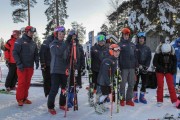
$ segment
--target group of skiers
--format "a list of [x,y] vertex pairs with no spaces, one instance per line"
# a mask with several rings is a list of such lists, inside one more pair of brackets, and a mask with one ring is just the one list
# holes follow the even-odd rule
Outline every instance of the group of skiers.
[[[38,54],[38,49],[36,44],[33,40],[33,36],[37,29],[31,26],[27,26],[21,38],[20,39],[21,32],[17,30],[14,30],[10,40],[9,39],[5,45],[5,55],[6,65],[8,66],[9,70],[6,80],[5,86],[7,91],[14,90],[18,78],[18,83],[16,91],[16,99],[19,106],[23,106],[23,104],[29,104],[33,103],[28,98],[28,92],[35,65],[37,70],[39,67],[39,58],[41,67],[44,85],[44,91],[45,97],[48,97],[47,105],[49,113],[56,115],[55,104],[55,98],[60,87],[61,91],[59,101],[59,108],[63,110],[67,111],[74,106],[74,110],[78,110],[77,94],[78,88],[82,88],[81,76],[85,74],[85,56],[82,45],[79,43],[77,30],[71,30],[67,35],[66,39],[65,41],[66,29],[62,26],[57,26],[52,34],[48,36],[46,40],[44,40]],[[90,56],[91,61],[88,69],[90,74],[92,71],[92,80],[93,86],[88,86],[93,88],[93,94],[96,94],[96,100],[94,103],[95,112],[102,114],[106,109],[104,106],[104,102],[110,101],[115,101],[116,98],[108,96],[114,94],[113,90],[116,86],[119,95],[118,99],[120,102],[120,106],[126,106],[124,105],[135,106],[134,102],[147,104],[147,100],[145,98],[147,77],[147,72],[152,58],[150,49],[146,44],[146,36],[145,32],[139,32],[137,35],[137,39],[136,44],[132,43],[130,38],[131,32],[128,28],[121,29],[122,35],[119,43],[109,43],[106,39],[106,32],[99,32],[96,38],[97,43],[91,47]],[[163,40],[157,48],[153,60],[153,64],[156,68],[157,86],[158,84],[157,93],[157,105],[162,107],[163,99],[163,93],[164,77],[166,78],[171,100],[171,102],[175,105],[178,101],[175,90],[173,79],[173,75],[176,76],[178,66],[180,68],[179,60],[180,58],[180,39],[177,39],[174,48]],[[141,86],[140,93],[138,93],[138,86],[140,79],[142,84]],[[114,78],[116,78],[120,81],[115,84]],[[128,85],[126,91],[126,83]]]

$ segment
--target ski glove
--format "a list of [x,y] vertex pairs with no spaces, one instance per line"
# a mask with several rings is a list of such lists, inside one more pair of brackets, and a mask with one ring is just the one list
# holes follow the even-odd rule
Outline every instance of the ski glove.
[[39,63],[36,63],[36,69],[40,68],[39,67]]

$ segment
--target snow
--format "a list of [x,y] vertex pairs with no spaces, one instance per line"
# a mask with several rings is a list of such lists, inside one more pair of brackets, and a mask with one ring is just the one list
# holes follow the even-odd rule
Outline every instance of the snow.
[[[57,115],[53,116],[48,113],[47,110],[47,98],[44,97],[44,92],[42,87],[30,87],[29,94],[29,99],[33,101],[31,105],[24,105],[23,107],[19,107],[16,102],[15,95],[10,95],[0,94],[0,120],[57,120],[61,119],[66,120],[106,120],[110,119],[110,111],[108,111],[101,115],[96,114],[93,107],[89,107],[87,97],[87,90],[85,90],[85,88],[88,84],[88,79],[84,77],[83,78],[83,88],[79,91],[78,96],[79,109],[80,110],[76,111],[71,110],[67,112],[67,118],[64,118],[64,111],[63,111],[58,108],[58,104],[59,94],[57,96],[55,105],[56,105],[55,109],[57,110]],[[135,107],[131,107],[129,106],[121,107],[120,105],[120,112],[116,113],[115,109],[115,105],[114,104],[113,115],[112,120],[141,120],[156,119],[161,118],[167,113],[174,114],[176,118],[179,112],[180,114],[180,111],[171,105],[170,99],[164,98],[164,102],[162,107],[157,107],[156,104],[156,90],[154,89],[147,89],[148,94],[146,94],[146,97],[148,101],[148,102],[147,106],[141,103],[135,104]],[[40,69],[34,71],[34,75],[32,81],[33,82],[41,81],[42,80],[41,73]],[[4,81],[7,74],[7,68],[3,62],[0,62],[2,73],[3,78],[2,81]],[[4,84],[0,82],[0,88],[4,88]],[[180,72],[179,70],[178,77],[179,78],[180,76]]]

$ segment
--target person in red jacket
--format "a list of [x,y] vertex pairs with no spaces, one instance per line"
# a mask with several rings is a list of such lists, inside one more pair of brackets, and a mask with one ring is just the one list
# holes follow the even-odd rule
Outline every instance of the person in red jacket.
[[16,67],[16,63],[12,54],[12,52],[14,48],[14,44],[15,42],[20,36],[21,35],[19,30],[14,30],[11,36],[11,39],[8,40],[5,45],[5,52],[4,50],[5,56],[6,64],[9,69],[8,76],[7,74],[5,85],[7,91],[14,90],[15,90],[15,86],[17,81],[17,76],[16,69],[17,69]]

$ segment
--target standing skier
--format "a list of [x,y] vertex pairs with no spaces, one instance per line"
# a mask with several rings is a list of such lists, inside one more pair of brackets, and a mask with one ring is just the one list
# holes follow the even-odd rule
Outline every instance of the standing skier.
[[47,37],[47,39],[43,41],[43,45],[42,43],[39,54],[40,58],[41,68],[43,77],[43,81],[44,85],[43,84],[44,90],[44,92],[46,98],[48,94],[49,95],[50,90],[51,86],[51,80],[50,69],[50,65],[51,57],[49,45],[54,39],[54,34],[56,35],[56,33],[58,29],[55,28],[54,32],[55,33],[51,35]]
[[100,66],[102,62],[102,61],[106,56],[108,50],[106,46],[105,45],[105,41],[106,39],[104,35],[100,34],[97,36],[97,45],[96,43],[93,47],[92,45],[91,52],[91,63],[92,77],[92,81],[94,85],[94,93],[96,93],[97,83],[97,79],[99,72]]
[[[133,90],[135,83],[135,68],[137,68],[138,64],[136,53],[136,48],[135,44],[132,43],[129,37],[130,37],[130,30],[127,28],[123,28],[121,32],[122,32],[122,38],[120,42],[117,44],[119,45],[121,49],[121,53],[119,57],[119,63],[122,74],[122,82],[120,84],[120,93],[122,96],[122,100],[120,101],[120,105],[123,106],[125,105],[125,101],[126,101],[126,105],[134,106],[134,102],[132,101],[133,95]],[[126,82],[128,82],[128,86],[127,91],[126,93],[125,91]],[[125,96],[125,92],[126,94]]]
[[98,100],[95,106],[95,111],[100,114],[102,114],[105,110],[105,108],[103,104],[104,101],[112,91],[111,90],[112,84],[114,84],[114,81],[112,79],[115,73],[116,67],[116,63],[117,63],[116,61],[119,56],[120,52],[120,47],[116,44],[111,44],[109,48],[109,52],[110,56],[109,56],[103,60],[101,64],[100,69],[98,76],[97,82],[100,87],[101,93],[101,94],[102,95],[98,96]]
[[66,77],[65,73],[67,66],[66,59],[64,54],[64,50],[65,52],[67,46],[66,45],[64,41],[65,33],[65,28],[62,26],[58,26],[60,27],[56,27],[55,32],[54,40],[50,43],[51,62],[50,64],[51,82],[51,88],[49,93],[47,105],[49,110],[48,111],[53,115],[57,114],[56,113],[56,110],[54,109],[55,105],[55,98],[58,92],[60,85],[61,87],[61,92],[59,100],[59,108],[63,110],[65,110],[66,98],[65,93],[66,89],[65,91],[67,77]]
[[5,45],[5,52],[4,50],[5,57],[4,55],[6,62],[7,67],[8,65],[9,71],[6,79],[5,86],[7,91],[14,90],[16,89],[15,85],[16,87],[17,77],[17,73],[16,68],[17,70],[15,59],[14,61],[13,53],[14,45],[16,40],[19,39],[20,35],[21,35],[19,30],[14,30],[11,36],[11,39],[8,40]]
[[158,87],[157,90],[157,106],[160,107],[162,106],[163,100],[163,94],[164,80],[164,76],[166,79],[167,85],[169,90],[171,101],[175,107],[175,105],[177,100],[177,98],[174,85],[173,84],[173,74],[175,74],[177,72],[176,67],[177,61],[176,56],[173,49],[172,49],[171,45],[166,43],[161,43],[163,44],[157,47],[160,47],[156,49],[156,52],[154,56],[153,63],[153,64],[156,68],[156,74]]
[[33,36],[35,31],[36,33],[36,28],[35,28],[31,26],[27,26],[25,29],[25,33],[23,34],[22,38],[18,39],[15,43],[13,53],[14,58],[16,62],[17,67],[18,83],[16,95],[16,98],[19,106],[23,106],[23,104],[29,104],[33,103],[29,100],[28,99],[28,92],[30,85],[30,84],[34,69],[34,61],[36,65],[36,69],[38,69],[39,65],[39,61],[38,50],[36,43],[33,40]]
[[[138,103],[139,101],[141,102],[145,104],[147,104],[147,100],[145,98],[146,87],[147,73],[147,69],[149,68],[151,59],[151,51],[149,47],[145,45],[146,40],[146,36],[144,32],[139,32],[137,35],[138,38],[136,47],[137,53],[137,57],[139,65],[139,74],[137,75],[137,79],[136,83],[134,87],[134,99],[133,97],[134,102]],[[138,86],[140,78],[141,77],[142,84],[140,92],[139,100],[138,99]]]
[[[75,54],[76,52],[76,59],[75,64],[73,61],[71,65],[70,79],[68,97],[68,108],[72,108],[72,107],[74,104],[74,89],[77,89],[73,87],[79,86],[77,88],[79,87],[80,88],[82,87],[81,76],[81,74],[84,74],[85,66],[85,58],[83,48],[81,44],[80,44],[78,39],[78,35],[77,31],[73,30],[71,30],[68,35],[66,42],[69,55],[68,54],[69,58],[68,61],[72,61],[69,59],[75,60],[73,59],[74,57],[74,53],[72,56],[70,55],[73,43],[74,41],[75,43],[76,49]],[[77,71],[77,73],[74,72]],[[77,84],[77,85],[74,84],[78,83]]]

